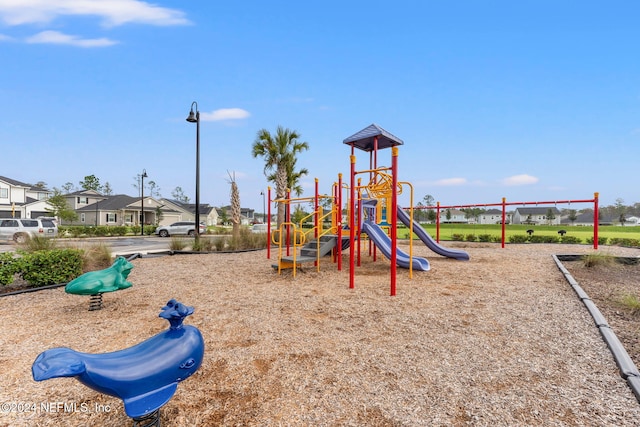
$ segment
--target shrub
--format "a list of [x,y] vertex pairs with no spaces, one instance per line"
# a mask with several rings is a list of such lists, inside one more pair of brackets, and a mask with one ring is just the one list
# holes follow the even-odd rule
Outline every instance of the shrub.
[[454,233],[453,235],[452,233],[451,239],[454,241],[464,241],[464,235],[462,234]]
[[[598,237],[598,244],[601,245],[606,245],[608,240],[608,238],[606,237]],[[587,243],[591,245],[593,245],[594,241],[594,237],[590,237],[587,239]]]
[[611,255],[599,253],[591,253],[582,256],[581,259],[585,267],[593,267],[599,265],[608,265],[612,264],[616,259]]
[[82,254],[80,250],[76,249],[64,249],[60,250],[55,250],[41,251],[23,254],[20,275],[31,286],[43,286],[67,282],[82,274]]
[[560,239],[560,243],[567,244],[579,244],[581,243],[581,239],[575,236],[569,236],[565,235]]
[[215,238],[214,243],[215,249],[218,251],[223,251],[226,245],[226,237],[220,237],[216,239]]
[[102,243],[98,243],[85,248],[82,251],[82,269],[83,273],[86,272],[104,269],[112,265],[113,261],[112,253],[110,247]]
[[532,243],[558,243],[560,240],[558,236],[531,235],[528,240]]
[[[144,235],[153,235],[157,227],[154,225],[145,225],[143,231]],[[138,227],[138,231],[140,231],[140,227]]]
[[524,243],[528,242],[529,238],[529,236],[525,235],[511,235],[508,240],[509,240],[510,243]]
[[0,285],[6,285],[11,284],[14,280],[14,275],[20,271],[21,267],[21,258],[15,257],[12,252],[4,252],[0,254]]
[[122,236],[126,235],[128,231],[128,227],[126,226],[111,226],[110,229],[112,235],[118,236]]
[[42,250],[50,250],[54,249],[57,245],[57,243],[54,239],[42,236],[33,236],[24,243],[19,245],[20,249],[26,252],[34,252]]
[[620,304],[625,308],[631,311],[633,315],[640,315],[640,301],[636,295],[630,294],[621,296],[623,297],[620,300]]
[[483,242],[491,242],[492,236],[489,234],[481,234],[479,235],[478,236],[478,241]]
[[492,236],[491,239],[492,242],[497,243],[501,243],[502,241],[502,237],[500,236]]
[[169,246],[170,250],[179,251],[179,250],[183,250],[187,245],[187,243],[186,239],[178,237],[172,236],[170,242]]

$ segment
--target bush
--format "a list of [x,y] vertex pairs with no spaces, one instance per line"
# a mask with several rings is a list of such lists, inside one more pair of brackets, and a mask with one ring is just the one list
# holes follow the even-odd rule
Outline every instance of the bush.
[[41,250],[51,250],[55,248],[57,244],[56,240],[48,237],[38,236],[34,236],[19,246],[21,250],[28,252],[35,252]]
[[31,287],[43,286],[64,283],[69,281],[82,274],[82,254],[81,250],[75,249],[63,249],[61,250],[49,250],[23,254],[22,259],[20,275]]
[[473,234],[468,234],[465,236],[465,240],[468,242],[475,242],[476,240],[476,236]]
[[478,241],[483,242],[491,242],[492,236],[489,234],[481,234],[479,235],[478,236]]
[[529,241],[529,236],[525,235],[510,235],[508,241],[509,239],[509,243],[525,243]]
[[580,244],[582,240],[580,238],[573,236],[569,236],[565,235],[560,239],[560,243],[567,244]]
[[[598,237],[598,245],[606,245],[608,240],[608,238],[606,237]],[[588,244],[593,245],[594,243],[594,239],[593,237],[589,237],[587,240],[587,242]]]
[[454,241],[464,241],[464,235],[462,234],[454,233],[453,235],[452,233],[451,239]]
[[20,271],[21,267],[21,263],[22,259],[14,256],[13,252],[4,252],[0,254],[0,285],[6,285],[11,284],[14,280],[14,275]]
[[534,243],[559,243],[560,240],[558,236],[547,236],[541,235],[535,236],[537,235],[532,235],[530,236],[529,237],[529,242]]
[[215,239],[214,244],[216,250],[219,251],[223,251],[226,245],[226,242],[227,238],[226,237],[223,237]]
[[126,226],[111,226],[110,229],[111,235],[119,236],[123,236],[127,234],[128,230],[128,227]]
[[98,270],[104,269],[112,265],[113,261],[112,253],[110,247],[102,243],[98,243],[85,248],[82,251],[82,269],[83,273]]
[[629,247],[636,247],[640,246],[638,239],[624,238],[611,238],[609,242],[610,245]]
[[169,246],[170,250],[172,250],[177,251],[182,250],[187,246],[187,242],[186,239],[179,237],[172,236],[170,242]]
[[585,267],[592,267],[600,265],[610,265],[615,261],[615,257],[611,255],[599,253],[592,253],[581,256],[581,259]]

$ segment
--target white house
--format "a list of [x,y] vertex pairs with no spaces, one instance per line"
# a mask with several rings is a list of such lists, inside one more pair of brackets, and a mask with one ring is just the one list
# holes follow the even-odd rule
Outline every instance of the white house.
[[[502,209],[489,209],[485,211],[478,216],[478,224],[502,224]],[[506,223],[510,223],[512,213],[506,211],[505,215],[505,219]]]
[[440,209],[440,223],[469,223],[469,221],[466,217],[465,213],[459,210],[455,209]]
[[36,218],[40,216],[50,216],[46,209],[51,207],[45,202],[53,193],[48,189],[17,181],[6,177],[0,176],[0,218]]
[[[559,225],[561,222],[561,212],[555,207],[520,207],[515,209],[513,216],[513,224],[529,224],[552,225]],[[552,219],[548,218],[550,212],[552,215]]]

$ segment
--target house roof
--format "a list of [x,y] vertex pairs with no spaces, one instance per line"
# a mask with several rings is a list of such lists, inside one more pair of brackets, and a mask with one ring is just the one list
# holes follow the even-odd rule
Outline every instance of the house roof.
[[[189,203],[185,203],[174,199],[162,198],[159,202],[169,203],[176,207],[192,214],[195,214],[195,204]],[[216,209],[207,204],[200,203],[199,208],[199,213],[208,216]]]
[[555,206],[553,207],[519,207],[514,210],[521,215],[546,215],[550,208],[554,215],[560,215],[560,211]]
[[28,187],[28,188],[31,187],[31,184],[24,183],[19,181],[15,180],[2,176],[0,176],[0,181],[3,181],[13,186]]
[[370,152],[374,150],[376,136],[377,138],[377,149],[383,149],[399,145],[403,145],[403,141],[397,137],[375,124],[372,124],[344,140],[343,143],[362,150]]
[[112,211],[122,209],[128,207],[132,204],[140,201],[141,198],[124,195],[115,195],[111,196],[102,196],[105,197],[96,204],[98,205],[91,205],[85,206],[81,208],[75,209],[78,211],[94,211],[98,209],[102,211]]

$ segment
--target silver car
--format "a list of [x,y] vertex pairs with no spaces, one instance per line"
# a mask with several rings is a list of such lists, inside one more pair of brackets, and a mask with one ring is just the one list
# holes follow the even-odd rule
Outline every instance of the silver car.
[[[163,237],[167,237],[175,235],[186,235],[191,236],[195,235],[195,221],[180,221],[167,226],[162,226],[157,228],[155,232],[158,236]],[[205,225],[201,223],[199,229],[199,234],[203,234],[207,231]]]
[[31,237],[37,236],[50,237],[56,237],[58,233],[58,228],[52,219],[33,219],[12,218],[8,219],[0,219],[0,239],[13,240],[18,243],[24,243]]

